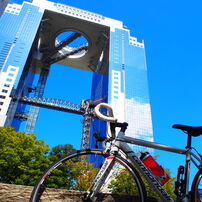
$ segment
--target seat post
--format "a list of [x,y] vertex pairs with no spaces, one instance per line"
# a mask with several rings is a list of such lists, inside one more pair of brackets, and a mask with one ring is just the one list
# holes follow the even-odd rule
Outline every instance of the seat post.
[[184,179],[185,183],[185,191],[184,189],[186,197],[188,198],[189,192],[189,187],[190,171],[190,163],[191,157],[190,153],[191,147],[192,138],[191,133],[190,135],[188,131],[187,135],[188,133],[187,140],[187,144],[186,148],[187,150],[186,156],[185,171]]
[[187,142],[186,150],[187,149],[191,149],[192,136],[188,133]]

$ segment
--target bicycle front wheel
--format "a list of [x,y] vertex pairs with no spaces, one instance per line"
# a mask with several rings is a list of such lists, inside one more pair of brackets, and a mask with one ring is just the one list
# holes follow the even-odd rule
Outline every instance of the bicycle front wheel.
[[190,201],[195,202],[202,202],[202,169],[200,169],[195,176],[192,184],[191,197],[192,200]]
[[[46,202],[50,201],[55,202],[66,201],[70,202],[83,201],[118,201],[118,197],[121,200],[130,202],[133,201],[145,201],[146,195],[145,188],[143,183],[138,173],[130,163],[126,160],[120,156],[111,156],[103,153],[102,150],[92,149],[87,150],[80,150],[76,152],[70,154],[62,158],[56,162],[48,169],[46,171],[38,181],[32,192],[30,202],[35,202],[42,201]],[[92,192],[92,188],[98,183],[100,183],[93,179],[97,179],[96,176],[102,175],[106,172],[101,172],[103,167],[101,162],[105,162],[107,158],[108,159],[113,159],[114,160],[109,174],[101,184],[102,184],[96,192],[94,196],[89,197]]]

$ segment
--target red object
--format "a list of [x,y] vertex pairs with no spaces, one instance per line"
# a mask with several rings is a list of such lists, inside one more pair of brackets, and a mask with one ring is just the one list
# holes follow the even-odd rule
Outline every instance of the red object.
[[143,152],[140,158],[146,167],[150,169],[150,170],[159,180],[162,184],[163,186],[170,178],[164,170],[162,166],[160,166],[152,156],[147,152],[144,153]]

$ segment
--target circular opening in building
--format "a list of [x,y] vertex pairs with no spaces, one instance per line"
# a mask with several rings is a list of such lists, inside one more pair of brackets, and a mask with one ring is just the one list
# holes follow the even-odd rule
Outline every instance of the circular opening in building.
[[69,58],[79,58],[83,56],[87,53],[88,49],[88,41],[85,36],[78,32],[72,31],[67,31],[62,33],[61,33],[56,37],[55,44],[56,47],[60,46],[62,47],[59,51],[60,54],[65,55]]

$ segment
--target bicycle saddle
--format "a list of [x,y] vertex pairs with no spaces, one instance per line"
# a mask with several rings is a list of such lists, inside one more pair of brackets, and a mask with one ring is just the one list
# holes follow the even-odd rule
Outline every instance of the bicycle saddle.
[[196,127],[184,125],[179,124],[175,124],[171,127],[177,129],[180,129],[184,131],[188,134],[192,136],[195,136],[196,137],[202,134],[202,126]]

